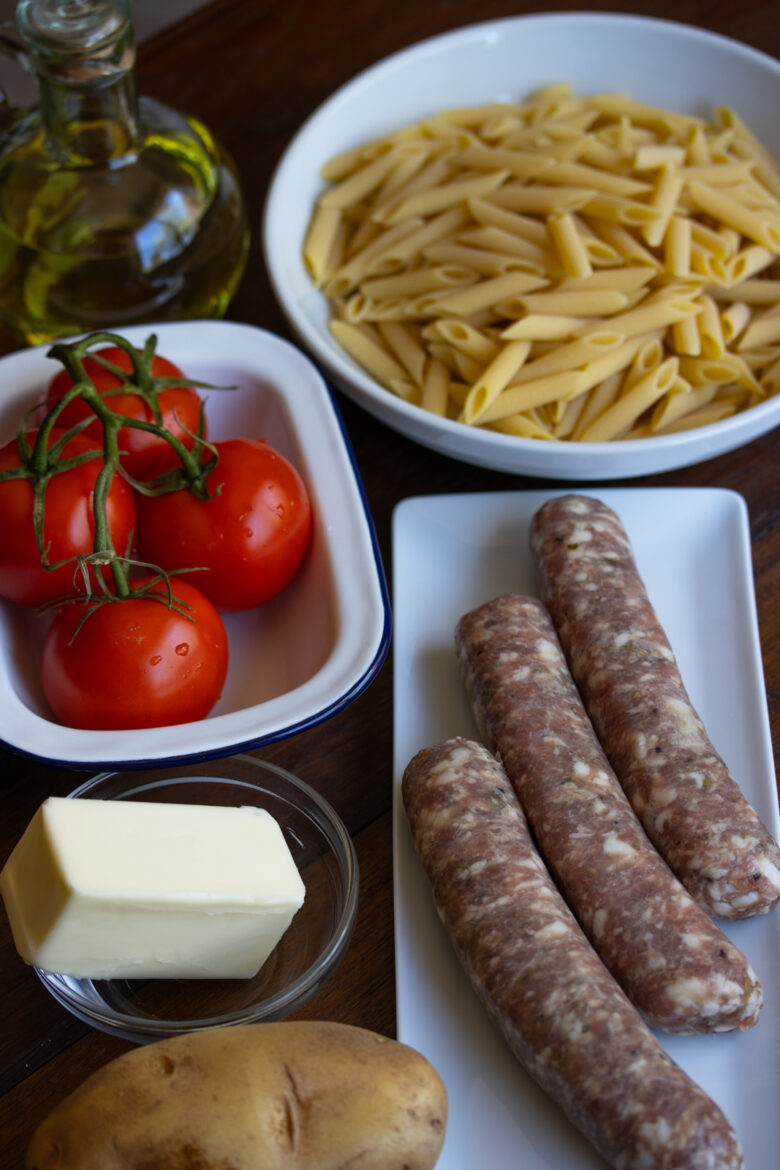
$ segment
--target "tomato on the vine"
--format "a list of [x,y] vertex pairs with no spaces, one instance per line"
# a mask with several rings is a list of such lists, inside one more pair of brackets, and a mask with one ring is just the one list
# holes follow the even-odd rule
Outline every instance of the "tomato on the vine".
[[199,571],[185,575],[218,606],[234,610],[253,608],[280,593],[298,572],[308,548],[311,528],[311,506],[303,480],[291,463],[264,440],[236,438],[214,443],[220,461],[204,479],[212,499],[199,499],[187,488],[152,497],[137,495],[139,557],[171,571],[197,567]]
[[[153,463],[157,472],[176,465],[178,460],[174,451],[164,438],[151,432],[131,427],[124,427],[118,431],[121,464],[132,477],[143,481],[149,477],[150,468]],[[187,386],[176,386],[161,389],[158,394],[163,426],[179,439],[186,447],[191,448],[198,429],[202,400],[196,390]],[[99,393],[117,414],[147,422],[154,422],[153,412],[143,398],[91,355],[83,358],[84,369]],[[57,420],[57,426],[65,430],[92,415],[92,410],[84,400],[77,396],[64,407]],[[52,379],[47,393],[46,406],[50,407],[60,400],[73,383],[68,370],[62,370]],[[108,346],[95,351],[97,355],[130,374],[132,370],[131,357],[119,346]],[[155,354],[151,364],[151,376],[163,378],[184,378],[180,368],[162,356]],[[96,419],[86,429],[86,434],[101,442],[102,430],[100,422]]]
[[[81,434],[69,439],[62,452],[63,458],[75,457],[83,451],[94,450],[96,455],[82,464],[52,475],[47,484],[44,497],[43,541],[48,565],[67,560],[71,562],[56,569],[44,569],[33,525],[34,489],[28,478],[10,479],[0,482],[0,595],[24,605],[39,606],[72,593],[79,588],[75,557],[92,552],[94,539],[93,490],[102,465],[99,445]],[[108,492],[106,509],[109,534],[116,552],[124,553],[135,524],[136,512],[132,489],[116,475]],[[11,440],[0,449],[0,471],[20,466],[20,458],[16,440]],[[57,430],[51,432],[48,448],[62,435]],[[33,445],[37,432],[28,432],[28,440]]]
[[215,608],[196,588],[174,577],[169,581],[175,598],[185,606],[186,614],[167,604],[164,584],[155,587],[156,596],[138,596],[103,602],[84,618],[89,603],[76,603],[63,607],[55,617],[44,642],[41,667],[42,687],[55,716],[65,725],[85,729],[130,729],[171,725],[204,719],[219,697],[227,674],[228,646],[224,623]]

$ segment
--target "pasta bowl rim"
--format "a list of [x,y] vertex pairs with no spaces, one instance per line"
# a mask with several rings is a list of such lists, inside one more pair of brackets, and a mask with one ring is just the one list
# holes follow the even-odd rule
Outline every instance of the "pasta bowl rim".
[[[308,278],[301,255],[308,214],[303,219],[303,199],[310,214],[314,195],[322,186],[318,167],[343,149],[452,105],[475,104],[490,97],[459,101],[455,82],[440,96],[436,70],[466,46],[477,46],[486,59],[508,36],[522,39],[530,54],[536,36],[579,40],[582,33],[629,36],[654,34],[680,51],[695,46],[700,53],[724,55],[749,73],[759,71],[780,97],[780,62],[729,37],[676,22],[631,14],[561,12],[546,14],[537,13],[476,23],[431,37],[392,54],[361,72],[333,93],[306,119],[280,159],[268,190],[263,215],[262,243],[269,277],[280,307],[301,344],[313,355],[332,381],[350,398],[394,430],[427,447],[469,463],[506,472],[549,478],[589,480],[631,477],[674,469],[709,459],[752,441],[780,423],[780,395],[722,420],[666,436],[602,442],[555,442],[511,436],[438,418],[392,394],[365,372],[329,335],[325,299]],[[394,100],[404,84],[428,95],[427,104],[414,115],[396,114]],[[365,121],[367,108],[384,111],[374,134],[361,133],[354,125],[358,116]],[[699,98],[699,105],[723,104],[710,85],[709,98]],[[601,90],[617,89],[606,75]],[[424,82],[414,71],[423,64]],[[406,109],[413,99],[402,94]],[[293,184],[298,188],[296,208]]]

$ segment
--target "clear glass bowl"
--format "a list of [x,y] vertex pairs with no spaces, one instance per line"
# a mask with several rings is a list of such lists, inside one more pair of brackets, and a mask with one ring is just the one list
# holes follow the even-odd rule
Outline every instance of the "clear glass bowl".
[[197,763],[163,771],[115,772],[97,774],[70,793],[71,797],[259,807],[268,811],[279,823],[306,888],[305,901],[286,933],[256,976],[247,980],[95,980],[65,976],[35,968],[37,976],[56,1000],[75,1016],[98,1029],[140,1043],[213,1027],[283,1019],[301,1007],[333,973],[350,941],[357,911],[359,877],[356,855],[349,833],[333,808],[311,787],[277,766],[245,754],[215,762]]

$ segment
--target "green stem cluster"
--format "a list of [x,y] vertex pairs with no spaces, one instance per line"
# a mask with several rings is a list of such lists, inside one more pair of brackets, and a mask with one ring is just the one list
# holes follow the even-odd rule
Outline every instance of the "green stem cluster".
[[[114,548],[107,519],[107,498],[115,474],[121,470],[118,434],[121,429],[130,427],[151,432],[165,440],[174,450],[178,460],[177,468],[149,484],[140,484],[122,472],[135,488],[149,494],[159,494],[185,485],[202,500],[209,497],[204,478],[217,463],[216,451],[202,438],[202,422],[191,450],[163,425],[158,396],[159,390],[175,385],[206,385],[188,379],[156,378],[151,371],[157,337],[151,335],[140,352],[122,337],[108,332],[97,332],[71,344],[57,343],[47,355],[60,361],[69,374],[72,385],[48,411],[40,423],[34,443],[30,444],[26,431],[31,411],[21,420],[17,435],[20,466],[0,474],[0,479],[27,478],[32,482],[34,492],[33,523],[43,565],[47,564],[43,527],[46,486],[52,476],[101,455],[100,451],[87,451],[63,458],[63,451],[69,440],[92,422],[87,419],[68,430],[50,445],[51,434],[62,411],[77,397],[87,403],[102,427],[102,464],[93,491],[94,538],[92,555],[78,559],[80,563],[111,566],[116,599],[126,598],[134,594],[128,572],[129,559]],[[92,347],[100,344],[117,346],[127,353],[132,369],[131,374],[94,354],[93,358],[122,379],[123,384],[118,393],[129,387],[144,398],[152,413],[154,422],[127,417],[114,411],[98,391],[85,369],[84,359]],[[210,458],[203,462],[204,445],[212,451]],[[161,570],[155,570],[160,578],[168,578]]]

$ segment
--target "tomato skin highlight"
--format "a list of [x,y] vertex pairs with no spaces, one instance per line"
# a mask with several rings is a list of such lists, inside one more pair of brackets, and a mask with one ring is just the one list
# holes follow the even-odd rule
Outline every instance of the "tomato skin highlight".
[[[0,481],[0,595],[21,604],[36,607],[74,593],[74,564],[65,565],[55,570],[46,570],[42,566],[33,526],[33,486],[28,479]],[[92,510],[93,487],[102,465],[102,454],[79,466],[53,475],[46,486],[44,510],[44,544],[48,546],[48,563],[53,563],[93,551],[94,521]],[[114,476],[107,498],[107,517],[110,535],[117,553],[124,554],[136,521],[134,493],[119,476]],[[79,434],[68,441],[63,453],[66,458],[86,450],[100,451],[99,445]],[[0,471],[20,465],[15,438],[0,448]],[[60,431],[53,431],[50,444],[59,437]],[[36,431],[27,435],[32,446]]]
[[220,696],[228,668],[228,640],[222,619],[211,603],[192,586],[175,578],[171,580],[174,595],[191,607],[188,617],[168,608],[166,602],[143,596],[102,604],[89,615],[71,641],[73,634],[87,607],[82,602],[67,606],[57,613],[44,642],[40,667],[44,693],[58,721],[68,726],[84,729],[136,729],[185,723],[205,718]]
[[[177,456],[165,439],[137,428],[125,427],[117,432],[121,466],[134,478],[143,481],[150,479],[152,464],[158,473],[178,465]],[[197,433],[202,400],[194,388],[183,386],[161,390],[158,396],[163,426],[169,430],[189,449],[193,446],[192,434]],[[105,399],[108,406],[118,414],[154,423],[153,414],[145,401],[128,386],[121,392],[108,394]],[[88,354],[83,361],[85,370],[101,396],[123,385],[119,377],[104,368]],[[87,402],[77,397],[65,407],[57,419],[57,427],[64,431],[93,414]],[[63,369],[51,381],[47,394],[46,407],[51,408],[73,384],[69,373]],[[96,350],[98,354],[129,373],[132,369],[131,359],[123,349],[117,346],[109,346]],[[184,377],[179,367],[162,356],[155,354],[152,361],[152,375],[159,377]],[[84,432],[102,445],[102,426],[96,417]]]
[[187,488],[156,497],[137,496],[139,556],[144,560],[172,571],[198,566],[204,569],[175,579],[188,578],[220,608],[242,611],[263,604],[286,588],[300,568],[308,548],[311,531],[311,505],[302,478],[290,462],[263,439],[236,439],[216,442],[220,463],[205,479],[212,498],[200,501]]

